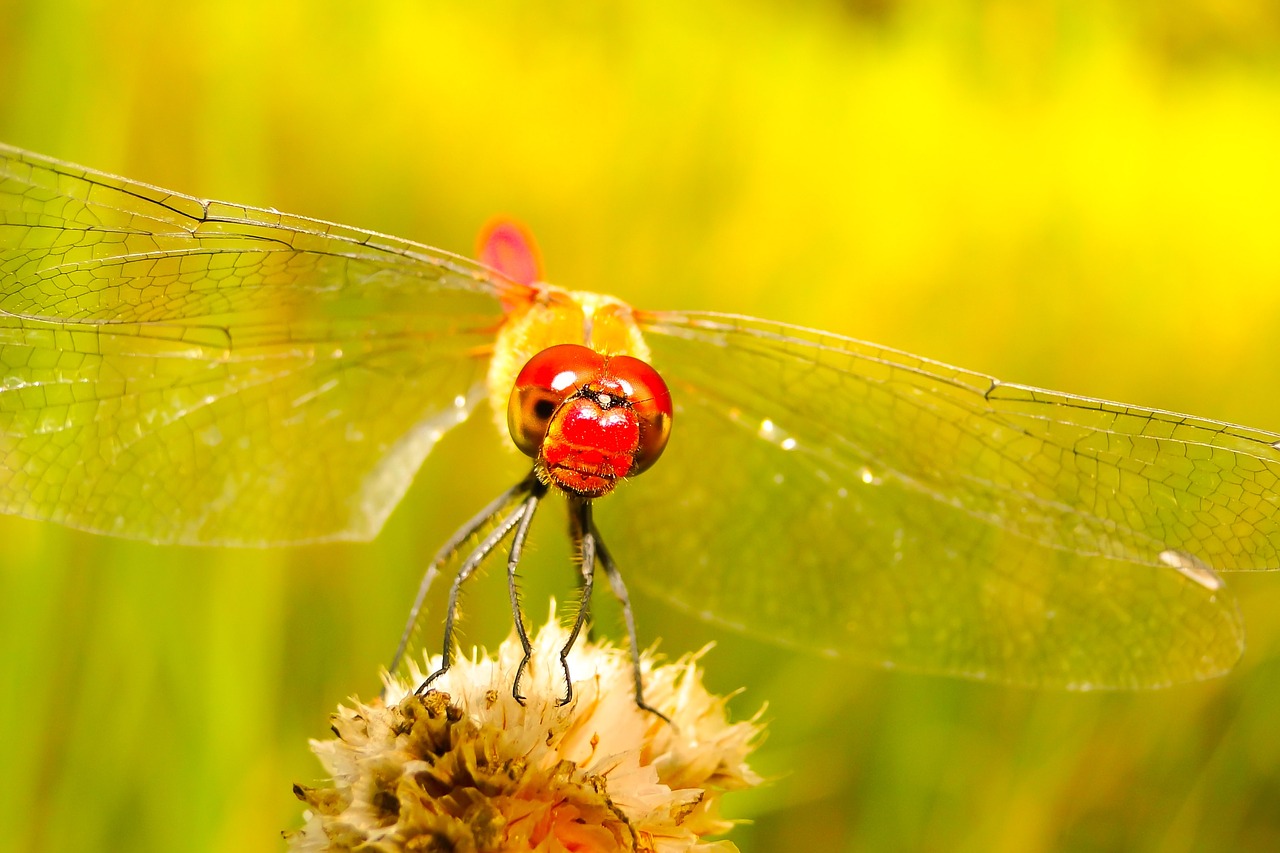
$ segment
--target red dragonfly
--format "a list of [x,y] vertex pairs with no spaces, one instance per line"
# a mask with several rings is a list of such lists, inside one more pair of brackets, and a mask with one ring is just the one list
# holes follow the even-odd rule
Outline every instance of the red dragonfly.
[[[1151,687],[1216,676],[1230,669],[1243,650],[1242,619],[1218,572],[1280,566],[1280,435],[1184,415],[1021,386],[839,335],[728,314],[637,310],[612,297],[545,285],[517,232],[499,229],[481,264],[401,239],[272,211],[197,199],[0,146],[0,511],[157,543],[269,545],[374,537],[441,436],[485,400],[536,462],[443,549],[437,572],[468,542],[481,539],[459,580],[509,533],[516,560],[536,502],[550,492],[566,493],[579,548],[593,553],[620,595],[622,570],[638,587],[708,620],[783,643],[872,664],[1012,683],[1085,689]],[[593,405],[576,430],[552,426],[563,410]],[[560,344],[574,344],[567,367],[539,361]],[[601,424],[625,409],[624,439]],[[543,430],[560,430],[558,451],[540,441]],[[615,541],[617,561],[599,538],[603,530]]]

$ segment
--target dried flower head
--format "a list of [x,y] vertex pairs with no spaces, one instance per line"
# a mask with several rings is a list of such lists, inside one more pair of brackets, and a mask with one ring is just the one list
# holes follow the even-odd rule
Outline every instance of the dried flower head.
[[703,840],[732,827],[718,812],[722,793],[756,785],[760,780],[744,762],[762,731],[756,720],[729,723],[724,699],[704,689],[694,655],[663,666],[644,656],[646,700],[672,719],[672,725],[635,706],[630,656],[608,645],[579,642],[570,658],[575,700],[558,708],[563,692],[558,654],[567,637],[565,630],[553,620],[534,637],[535,654],[521,684],[527,699],[523,707],[511,695],[512,678],[522,655],[519,643],[509,638],[494,657],[462,659],[425,696],[412,695],[423,674],[415,670],[405,682],[387,675],[385,698],[340,708],[332,719],[336,739],[311,743],[333,782],[319,788],[294,787],[309,808],[303,829],[286,835],[291,851],[664,851],[733,851],[731,842]]

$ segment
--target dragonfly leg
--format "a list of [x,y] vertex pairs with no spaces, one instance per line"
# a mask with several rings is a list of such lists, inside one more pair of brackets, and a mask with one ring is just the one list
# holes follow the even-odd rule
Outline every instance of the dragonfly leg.
[[[583,598],[584,594],[589,598],[592,593],[583,591],[587,583],[587,579],[580,570],[576,577],[577,592],[579,599]],[[594,620],[589,620],[585,626],[586,635],[589,642],[594,642],[597,638],[598,634],[597,627]]]
[[453,647],[453,631],[459,597],[463,583],[472,576],[482,562],[520,523],[540,498],[541,494],[528,498],[502,519],[498,526],[474,549],[458,570],[451,588],[446,613],[441,666],[424,680],[414,693],[420,696],[436,680],[450,670]]
[[669,717],[645,702],[643,695],[643,683],[640,657],[634,618],[626,586],[618,568],[593,522],[590,528],[597,547],[600,563],[621,606],[628,635],[634,677],[635,699],[637,706],[671,724]]
[[516,572],[536,507],[547,491],[547,486],[536,482],[532,493],[524,502],[525,512],[519,523],[514,535],[508,559],[508,585],[514,622],[523,650],[523,656],[514,676],[512,687],[513,698],[521,705],[526,703],[519,689],[520,681],[532,655],[532,645],[527,632],[520,603]]
[[392,673],[396,672],[412,639],[426,597],[438,577],[444,564],[465,542],[490,523],[515,500],[531,490],[537,482],[533,474],[502,494],[459,528],[439,550],[425,572],[388,671]]
[[571,531],[578,551],[580,575],[580,594],[575,621],[568,638],[560,653],[560,658],[565,678],[565,694],[557,704],[562,707],[572,701],[573,689],[567,658],[589,615],[591,594],[593,590],[595,565],[597,552],[596,537],[592,520],[591,501],[583,499],[574,499],[571,504]]

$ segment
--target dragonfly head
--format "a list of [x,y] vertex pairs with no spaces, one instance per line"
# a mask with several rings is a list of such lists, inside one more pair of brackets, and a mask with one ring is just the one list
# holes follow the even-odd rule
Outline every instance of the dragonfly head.
[[518,374],[510,396],[507,413],[508,429],[518,449],[535,460],[539,478],[568,492],[593,499],[610,493],[620,478],[636,475],[650,467],[664,451],[673,419],[670,393],[658,373],[644,361],[626,355],[609,356],[576,344],[560,344],[536,353]]

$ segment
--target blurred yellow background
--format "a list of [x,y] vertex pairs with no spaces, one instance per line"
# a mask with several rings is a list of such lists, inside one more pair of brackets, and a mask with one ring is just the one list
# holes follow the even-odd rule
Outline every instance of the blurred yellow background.
[[[610,3],[0,2],[0,140],[181,191],[350,223],[469,254],[477,228],[496,212],[519,216],[538,234],[553,282],[613,293],[643,307],[719,309],[826,328],[1019,381],[1280,430],[1280,10],[1269,0],[1098,2],[624,2]],[[327,714],[348,694],[374,692],[426,560],[454,527],[518,475],[483,413],[440,447],[375,544],[245,552],[146,547],[0,518],[0,787],[0,847],[17,850],[278,850],[277,833],[301,822],[289,785],[319,776],[305,740],[327,734]],[[756,762],[773,784],[728,801],[742,850],[1280,850],[1280,575],[1227,578],[1241,598],[1250,646],[1235,673],[1215,682],[1144,694],[1082,695],[1032,692],[852,668],[724,634],[641,599],[640,632],[672,655],[718,642],[706,660],[713,687],[746,689],[733,706],[745,716],[767,701],[771,733]],[[467,598],[467,640],[494,644],[510,627],[500,572],[490,573]],[[527,576],[529,604],[573,588],[555,524],[545,524]]]

